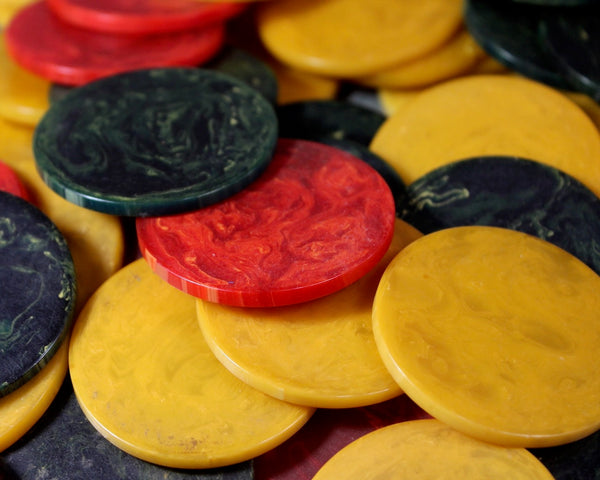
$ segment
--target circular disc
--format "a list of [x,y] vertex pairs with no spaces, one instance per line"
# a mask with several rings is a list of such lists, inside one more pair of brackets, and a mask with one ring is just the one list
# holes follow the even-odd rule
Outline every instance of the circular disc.
[[257,24],[258,32],[267,49],[278,59],[298,69],[328,76],[341,77],[365,75],[421,56],[444,44],[461,25],[461,0],[431,0],[424,2],[413,0],[377,0],[366,3],[359,0],[305,0],[300,3],[294,0],[278,0],[259,4],[257,11]]
[[67,363],[68,341],[65,340],[58,351],[41,371],[19,388],[4,397],[0,398],[0,423],[3,427],[0,431],[0,453],[18,440],[40,419],[55,397],[65,377],[68,367]]
[[408,185],[424,174],[440,166],[466,158],[489,155],[517,156],[536,160],[562,170],[576,178],[600,197],[600,134],[592,121],[580,108],[558,91],[544,85],[522,77],[493,75],[477,75],[453,80],[428,89],[415,97],[382,125],[375,136],[370,148],[393,166]]
[[463,27],[447,42],[434,51],[420,58],[375,73],[369,76],[356,78],[358,83],[376,88],[390,88],[405,89],[422,88],[466,73],[479,61],[484,57],[484,53],[469,32]]
[[600,251],[598,244],[600,237],[600,198],[578,181],[557,169],[529,160],[512,157],[482,157],[452,163],[432,171],[411,184],[406,196],[407,200],[402,207],[401,217],[424,233],[428,233],[445,228],[470,225],[484,225],[508,228],[533,235],[555,244],[574,255],[600,274]]
[[197,323],[194,298],[172,287],[152,273],[144,259],[138,259],[115,274],[99,288],[76,321],[70,345],[69,362],[71,377],[77,398],[88,419],[109,441],[130,454],[150,462],[177,468],[209,468],[233,464],[252,458],[283,442],[299,429],[313,413],[313,409],[292,405],[263,394],[243,383],[228,372],[216,359],[204,341]]
[[33,74],[19,66],[7,53],[3,34],[0,38],[0,115],[7,120],[25,124],[34,127],[49,107],[49,93],[50,85],[48,81]]
[[426,419],[403,422],[385,427],[363,436],[343,449],[324,465],[315,475],[314,480],[340,480],[365,478],[365,472],[369,472],[367,478],[417,478],[421,480],[437,480],[443,478],[459,478],[465,480],[499,480],[509,478],[516,480],[553,480],[552,474],[531,454],[522,448],[505,448],[475,440],[456,431],[434,419]]
[[24,68],[54,83],[78,86],[100,78],[128,71],[150,68],[173,66],[197,66],[211,58],[223,44],[224,36],[224,26],[220,23],[203,28],[150,36],[105,34],[72,26],[61,21],[53,15],[44,1],[39,1],[20,10],[10,23],[5,33],[8,51],[11,57]]
[[26,187],[17,174],[12,168],[0,160],[0,191],[7,192],[29,201],[30,197]]
[[0,300],[0,397],[7,395],[28,381],[46,365],[59,348],[70,328],[75,304],[75,276],[72,258],[64,238],[52,222],[39,210],[24,200],[6,192],[0,192],[0,282],[2,289]]
[[570,89],[570,85],[563,75],[555,62],[548,54],[540,42],[538,32],[542,16],[554,11],[541,6],[526,5],[508,1],[466,0],[464,12],[465,25],[473,37],[488,54],[500,62],[523,75],[552,86],[563,89]]
[[362,277],[382,258],[392,239],[395,210],[394,201],[388,186],[378,173],[361,160],[339,149],[310,141],[281,139],[268,169],[260,178],[246,189],[226,201],[191,213],[137,220],[138,239],[142,253],[155,272],[176,287],[205,300],[235,306],[267,307],[288,305],[315,299],[337,291]]
[[600,344],[600,277],[582,262],[558,247],[528,234],[497,227],[471,226],[450,228],[426,235],[405,248],[390,264],[379,285],[373,308],[373,329],[377,345],[388,370],[407,394],[428,413],[457,430],[481,440],[508,446],[537,447],[563,444],[586,436],[600,428],[600,379],[597,374],[595,355]]
[[221,200],[244,188],[258,177],[270,162],[277,137],[277,120],[272,107],[260,93],[234,78],[208,70],[188,68],[169,68],[136,71],[103,79],[73,90],[60,101],[53,104],[36,129],[34,140],[34,154],[43,179],[52,189],[73,203],[106,213],[136,216],[163,215],[199,208]]
[[355,283],[336,293],[314,301],[288,307],[253,309],[225,306],[199,300],[197,305],[198,319],[206,341],[215,355],[234,375],[260,391],[291,403],[323,408],[348,408],[373,404],[397,396],[401,392],[381,361],[372,335],[371,322],[372,303],[379,280],[387,264],[407,244],[420,236],[419,232],[405,222],[397,220],[392,244],[378,265]]
[[245,7],[243,3],[211,2],[206,2],[191,0],[170,0],[166,1],[146,0],[104,0],[100,2],[93,0],[47,0],[48,6],[60,20],[81,28],[86,29],[118,34],[144,34],[174,32],[201,27],[224,21],[241,12]]
[[[230,467],[203,470],[193,469],[172,469],[146,462],[124,452],[107,441],[89,422],[82,411],[73,392],[71,381],[67,376],[55,399],[46,413],[20,441],[1,454],[7,469],[19,479],[50,478],[65,480],[79,480],[83,479],[106,480],[253,480],[251,462],[243,462]],[[13,476],[5,479],[12,480]]]
[[558,15],[548,16],[543,19],[540,30],[543,44],[574,89],[588,94],[598,102],[600,102],[600,8],[598,4],[593,8],[567,9]]

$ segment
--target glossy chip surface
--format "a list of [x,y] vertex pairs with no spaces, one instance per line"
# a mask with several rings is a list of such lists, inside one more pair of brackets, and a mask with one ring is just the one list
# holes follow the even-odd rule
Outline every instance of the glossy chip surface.
[[0,297],[0,325],[2,333],[0,337],[0,397],[5,396],[24,384],[42,369],[59,349],[67,335],[72,323],[76,296],[76,283],[73,261],[65,240],[54,224],[39,210],[25,200],[5,192],[0,192],[0,277],[3,293]]
[[224,43],[224,25],[219,23],[200,29],[185,30],[180,32],[151,35],[118,35],[103,33],[72,26],[56,18],[44,1],[39,1],[19,10],[5,31],[8,53],[19,65],[33,73],[50,81],[66,85],[79,86],[97,79],[124,72],[147,68],[178,66],[197,66],[210,59]]
[[80,28],[118,34],[143,34],[176,32],[187,29],[200,28],[216,23],[220,23],[241,12],[245,7],[243,3],[230,2],[206,2],[191,0],[104,0],[100,2],[93,0],[48,0],[47,4],[60,19]]
[[509,446],[536,447],[564,444],[583,437],[597,430],[600,422],[600,380],[596,374],[595,354],[600,342],[600,277],[582,262],[563,250],[547,242],[523,233],[496,227],[471,226],[450,228],[427,235],[407,246],[391,263],[382,278],[374,301],[373,329],[378,348],[389,371],[407,394],[431,415],[461,432],[484,441]]
[[477,480],[483,478],[491,480],[499,480],[509,478],[517,480],[553,480],[552,474],[527,450],[519,448],[505,448],[481,442],[461,434],[437,420],[427,419],[404,422],[382,428],[360,438],[343,449],[324,465],[315,475],[314,480],[348,480],[362,477],[368,471],[372,478],[418,478],[424,480],[436,480],[442,478],[459,478],[467,480]]
[[259,92],[232,77],[209,70],[194,68],[163,68],[125,73],[100,80],[71,91],[60,101],[53,104],[36,129],[33,142],[35,158],[43,179],[56,192],[75,204],[105,213],[134,216],[163,215],[192,210],[224,199],[242,189],[258,177],[270,162],[277,135],[277,121],[272,106]]
[[138,259],[118,272],[105,282],[87,304],[75,324],[69,350],[69,368],[76,396],[87,418],[104,437],[128,453],[146,461],[175,468],[210,468],[235,464],[252,458],[283,442],[302,426],[313,413],[313,409],[289,404],[265,395],[246,385],[228,372],[213,355],[203,338],[197,323],[194,298],[170,286],[151,271],[144,259]]
[[362,277],[382,258],[392,239],[395,213],[394,201],[389,188],[381,176],[363,161],[339,149],[309,141],[280,139],[270,166],[257,181],[231,198],[206,208],[185,214],[137,219],[137,229],[140,249],[154,271],[174,286],[205,300],[235,306],[264,307],[289,305],[315,299],[337,291]]

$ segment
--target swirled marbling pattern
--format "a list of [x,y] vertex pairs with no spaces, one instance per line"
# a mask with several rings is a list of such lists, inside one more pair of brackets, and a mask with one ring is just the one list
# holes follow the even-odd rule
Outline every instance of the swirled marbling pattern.
[[273,306],[297,303],[317,298],[338,290],[360,278],[382,258],[392,239],[395,211],[393,197],[385,181],[369,166],[357,158],[341,150],[313,142],[297,140],[280,140],[270,167],[259,180],[230,199],[210,207],[186,214],[144,219],[138,219],[137,228],[141,251],[155,271],[179,288],[203,299],[238,306]]
[[107,213],[139,216],[175,213],[205,206],[232,195],[254,180],[270,162],[277,135],[277,121],[272,107],[262,95],[242,82],[217,72],[201,69],[174,68],[146,70],[110,77],[74,90],[53,105],[37,127],[34,137],[34,154],[45,181],[58,193],[77,204]]
[[25,201],[8,193],[0,192],[0,283],[2,290],[0,297],[0,397],[8,394],[23,384],[45,366],[60,346],[67,334],[71,324],[75,302],[75,276],[73,262],[65,240],[58,230],[43,213]]
[[470,225],[484,225],[508,228],[537,236],[564,249],[577,257],[600,274],[600,200],[594,193],[573,177],[555,168],[530,160],[514,157],[479,157],[453,163],[439,168],[423,176],[408,187],[406,200],[401,207],[401,217],[424,233],[428,233],[445,228]]

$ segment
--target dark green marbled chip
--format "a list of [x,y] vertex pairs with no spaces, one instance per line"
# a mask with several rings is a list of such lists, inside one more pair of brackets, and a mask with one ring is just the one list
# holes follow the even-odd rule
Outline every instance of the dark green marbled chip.
[[7,480],[14,478],[22,479],[101,480],[251,480],[253,476],[252,462],[249,461],[226,467],[202,470],[192,469],[188,470],[168,468],[143,461],[122,451],[107,440],[97,431],[87,419],[78,404],[68,374],[64,384],[50,407],[32,429],[17,442],[2,453]]
[[37,208],[20,198],[0,191],[0,390],[0,397],[7,395],[28,381],[46,365],[61,345],[67,335],[73,319],[76,290],[76,282],[73,261],[65,239],[52,222]]
[[243,82],[228,75],[206,69],[192,68],[162,68],[135,71],[105,78],[72,90],[52,105],[35,130],[33,144],[36,163],[43,179],[57,193],[77,205],[106,213],[125,216],[151,216],[173,214],[204,207],[222,200],[236,193],[254,181],[270,163],[278,132],[277,118],[273,108],[263,95]]
[[501,0],[465,0],[464,9],[464,20],[466,28],[481,48],[503,65],[525,76],[535,80],[560,89],[570,90],[571,86],[539,41],[539,25],[543,16],[549,13],[552,7],[516,3],[511,1]]
[[563,73],[574,89],[586,94],[600,102],[600,2],[593,7],[564,9],[559,14],[545,17],[540,26],[541,40],[545,48]]
[[445,228],[470,225],[479,225],[504,227],[533,235],[556,245],[577,257],[600,275],[600,199],[579,181],[557,169],[532,160],[513,157],[491,156],[463,160],[446,165],[428,173],[407,187],[407,201],[401,207],[401,217],[425,234]]

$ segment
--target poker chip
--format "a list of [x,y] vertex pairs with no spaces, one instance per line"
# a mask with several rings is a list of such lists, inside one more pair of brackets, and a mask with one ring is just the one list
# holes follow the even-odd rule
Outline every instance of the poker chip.
[[[20,478],[50,475],[65,480],[78,480],[91,476],[100,480],[208,480],[216,478],[227,480],[252,480],[252,462],[242,462],[234,466],[204,470],[194,469],[172,469],[141,460],[123,451],[106,440],[92,425],[85,416],[78,403],[69,377],[67,376],[55,399],[45,414],[20,441],[2,453],[4,464],[7,470]],[[74,458],[81,458],[83,451],[84,461],[73,461]]]
[[379,429],[360,438],[343,449],[328,461],[314,476],[315,480],[335,479],[340,480],[358,478],[367,472],[375,479],[377,475],[387,478],[419,478],[425,480],[432,480],[442,478],[481,479],[501,479],[510,478],[528,480],[553,480],[552,474],[531,454],[522,448],[505,448],[475,440],[457,432],[435,419],[404,422]]
[[36,128],[33,143],[35,159],[44,181],[57,193],[77,205],[113,215],[134,216],[165,215],[196,209],[220,201],[239,191],[257,178],[270,162],[277,135],[277,120],[271,104],[257,91],[230,76],[200,68],[166,68],[142,70],[117,75],[94,82],[74,90],[52,106]]
[[98,289],[75,322],[69,352],[69,368],[77,400],[89,421],[109,441],[126,452],[143,460],[168,467],[202,469],[231,465],[248,460],[270,449],[289,438],[310,418],[314,410],[280,401],[247,386],[228,372],[211,353],[197,325],[194,298],[170,286],[151,271],[144,259],[138,259],[122,269]]
[[172,0],[166,1],[140,0],[105,0],[100,3],[93,0],[46,0],[49,8],[63,21],[83,29],[118,34],[144,34],[169,33],[196,28],[223,22],[240,13],[245,7],[244,3],[234,2],[206,2],[191,0]]
[[279,0],[259,4],[256,14],[257,30],[267,50],[277,59],[300,70],[331,77],[353,77],[369,74],[419,57],[442,45],[460,27],[462,2],[455,0],[438,0],[425,2],[389,0],[377,0],[367,4],[356,0],[302,0]]
[[200,29],[190,29],[166,34],[146,35],[117,35],[97,32],[73,26],[62,21],[51,12],[45,1],[38,1],[20,10],[10,23],[5,32],[7,49],[11,57],[22,67],[37,75],[55,83],[74,86],[79,86],[97,79],[125,72],[150,68],[200,65],[214,56],[223,45],[224,37],[224,25],[219,23]]
[[40,211],[25,200],[5,192],[0,192],[1,229],[0,282],[4,291],[0,301],[0,311],[2,315],[2,334],[0,338],[0,397],[4,397],[23,385],[48,364],[66,337],[72,323],[76,291],[76,284],[73,262],[65,239],[52,222]]
[[508,228],[539,237],[571,253],[600,274],[600,253],[596,247],[596,239],[600,238],[600,199],[579,181],[557,169],[531,160],[512,157],[481,157],[451,163],[430,172],[411,184],[407,191],[406,200],[400,208],[402,218],[426,234],[445,228],[469,225],[484,225]]
[[403,249],[387,268],[379,284],[373,307],[373,333],[384,363],[405,393],[432,416],[464,434],[486,442],[512,447],[544,447],[565,444],[593,433],[600,427],[600,409],[594,399],[600,398],[600,382],[597,377],[593,356],[600,338],[599,329],[600,276],[578,259],[555,245],[527,234],[499,227],[469,226],[444,229],[421,237]]
[[257,181],[231,198],[206,208],[184,214],[137,219],[137,233],[141,252],[155,272],[174,286],[201,299],[233,306],[258,307],[285,306],[316,299],[337,291],[361,278],[382,258],[392,239],[395,207],[390,189],[380,175],[363,161],[341,150],[320,143],[301,140],[280,139],[269,167]]
[[600,23],[599,16],[600,10],[597,4],[594,8],[573,10],[569,9],[561,15],[545,16],[540,23],[541,42],[564,76],[574,89],[587,94],[599,102],[600,98],[600,36],[599,31]]

